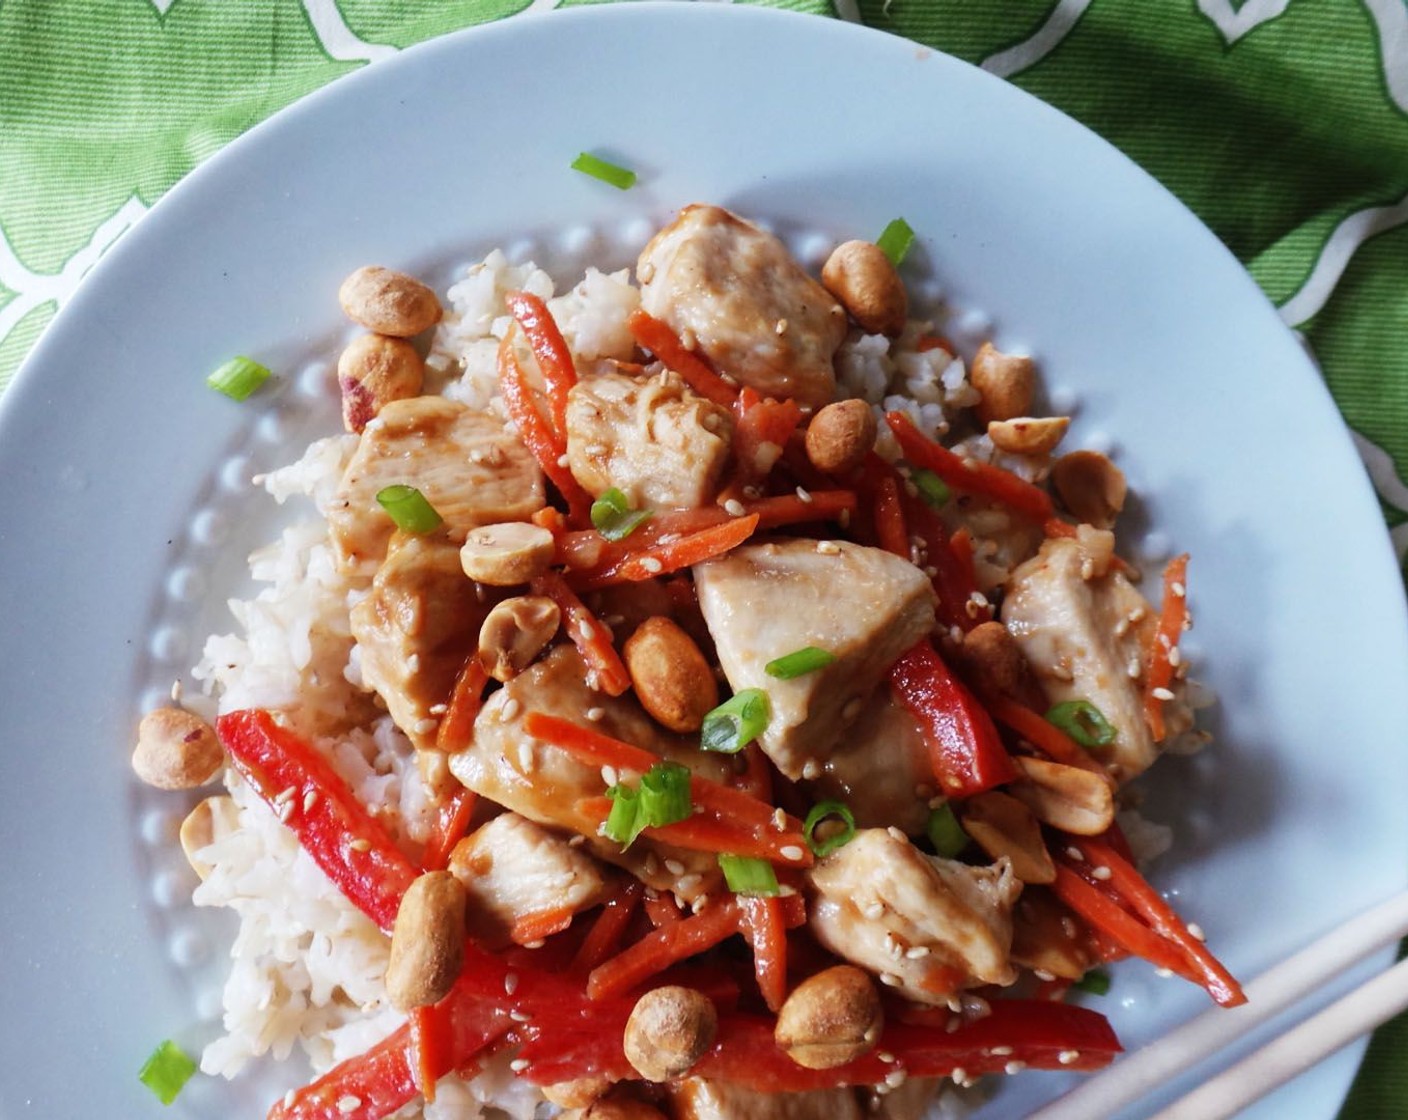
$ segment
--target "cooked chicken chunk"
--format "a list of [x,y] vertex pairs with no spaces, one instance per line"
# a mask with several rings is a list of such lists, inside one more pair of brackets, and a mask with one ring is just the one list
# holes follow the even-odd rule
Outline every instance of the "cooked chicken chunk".
[[[630,871],[650,887],[673,891],[688,901],[710,891],[721,879],[716,860],[710,855],[657,843],[641,836],[626,852],[617,843],[597,833],[597,821],[577,806],[582,799],[603,797],[607,784],[601,769],[580,763],[562,751],[525,735],[521,719],[529,710],[550,714],[623,740],[684,765],[702,776],[720,780],[729,775],[731,760],[700,752],[694,739],[664,734],[630,696],[614,698],[592,691],[585,682],[586,670],[579,654],[571,646],[561,646],[491,696],[477,717],[471,747],[451,757],[451,770],[465,786],[532,821],[585,835],[587,848],[600,858]],[[677,874],[664,865],[667,859],[683,868]],[[640,775],[618,775],[634,782]],[[592,720],[588,713],[600,713],[600,720]]]
[[804,406],[820,408],[835,396],[833,357],[847,330],[845,311],[828,292],[802,270],[779,240],[721,208],[694,204],[683,209],[675,222],[661,230],[643,249],[637,265],[644,310],[669,324],[689,345],[689,339],[721,371],[767,396],[795,399]]
[[450,856],[449,869],[464,885],[468,898],[468,932],[491,948],[508,944],[515,922],[530,916],[555,911],[582,911],[601,901],[606,883],[595,861],[580,849],[569,846],[566,840],[512,812],[496,817],[459,842]]
[[690,1078],[671,1087],[672,1111],[677,1120],[837,1120],[861,1120],[862,1114],[856,1094],[848,1088],[829,1089],[792,1093],[765,1093],[727,1082]]
[[594,497],[613,487],[621,490],[634,508],[692,508],[706,504],[714,495],[727,460],[732,432],[732,418],[726,409],[694,393],[676,374],[665,371],[653,378],[610,373],[580,381],[569,393],[567,415],[567,447],[571,471],[578,482]]
[[[923,854],[905,839],[885,829],[867,829],[817,864],[809,874],[817,894],[809,916],[812,932],[823,946],[857,965],[879,974],[909,998],[922,1003],[943,1003],[959,988],[977,984],[1011,984],[1017,976],[1009,961],[1012,932],[1011,909],[1022,887],[1004,858],[990,867],[975,867]],[[911,955],[918,948],[928,952]]]
[[407,484],[418,489],[445,522],[450,539],[461,544],[468,530],[479,525],[525,519],[545,504],[542,473],[528,451],[497,417],[439,397],[423,396],[389,403],[366,428],[326,513],[340,561],[345,567],[367,567],[379,562],[395,525],[376,501],[376,494],[388,485]]
[[1084,699],[1097,707],[1116,731],[1113,743],[1096,751],[1121,781],[1139,775],[1156,759],[1158,751],[1144,717],[1142,691],[1144,655],[1158,621],[1151,606],[1122,573],[1110,567],[1110,534],[1087,529],[1080,539],[1047,539],[1036,555],[1013,572],[1002,607],[1002,620],[1020,645],[1052,703]]
[[923,1120],[945,1083],[945,1079],[912,1077],[905,1080],[899,1087],[881,1094],[868,1090],[864,1095],[867,1102],[867,1113],[876,1120]]
[[[773,714],[760,741],[764,751],[790,779],[817,777],[847,725],[856,719],[878,682],[901,653],[932,630],[934,623],[934,597],[928,577],[910,563],[885,551],[844,542],[790,540],[743,547],[694,568],[698,599],[728,681],[735,691],[754,687],[767,691]],[[766,674],[767,663],[805,647],[818,647],[835,655],[836,660],[822,669],[786,681]]]
[[489,608],[476,593],[476,585],[462,573],[458,547],[442,536],[414,536],[397,532],[392,537],[384,560],[378,568],[369,593],[350,612],[351,631],[357,642],[363,683],[382,697],[394,721],[419,749],[433,745],[438,721],[431,707],[446,703],[459,670],[476,647],[479,629]]
[[851,808],[859,828],[895,826],[911,836],[924,833],[930,811],[926,801],[934,795],[934,774],[923,735],[911,712],[893,701],[888,688],[881,688],[871,697],[850,729],[844,733],[822,766],[822,774],[810,786],[817,799],[838,799]]

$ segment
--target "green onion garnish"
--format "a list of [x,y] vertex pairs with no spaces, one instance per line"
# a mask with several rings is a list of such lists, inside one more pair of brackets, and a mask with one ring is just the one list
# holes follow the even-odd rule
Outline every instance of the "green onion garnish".
[[389,515],[398,528],[414,534],[430,533],[442,524],[442,518],[418,489],[408,485],[394,485],[381,489],[376,495],[376,500]]
[[1100,710],[1087,700],[1072,700],[1056,704],[1046,714],[1045,719],[1062,730],[1080,745],[1087,749],[1109,745],[1116,739],[1117,731]]
[[681,764],[667,761],[653,765],[640,781],[640,802],[646,827],[660,827],[688,819],[692,810],[689,769]]
[[910,479],[918,490],[920,496],[931,508],[940,509],[951,499],[951,491],[947,484],[934,472],[926,468],[920,468],[911,472]]
[[237,356],[224,363],[206,378],[208,386],[237,401],[244,401],[273,375],[268,368],[244,356]]
[[778,679],[790,680],[828,666],[836,660],[836,655],[826,650],[813,646],[808,646],[771,661],[765,665],[765,674]]
[[196,1063],[170,1039],[160,1043],[141,1068],[138,1075],[141,1082],[149,1088],[165,1106],[172,1103],[198,1067]]
[[875,243],[896,267],[900,265],[915,240],[915,233],[903,218],[897,218],[889,222]]
[[583,151],[572,161],[571,168],[623,190],[632,187],[638,179],[635,172],[601,159]]
[[1084,976],[1073,984],[1074,989],[1098,996],[1107,995],[1111,986],[1111,979],[1108,973],[1098,969],[1086,972]]
[[[842,802],[830,800],[816,804],[810,811],[804,821],[804,836],[813,853],[819,858],[826,856],[848,843],[855,835],[856,831],[854,816],[848,807]],[[822,823],[831,818],[838,818],[844,827],[838,831],[832,831],[823,839],[815,837],[815,831]]]
[[946,803],[938,808],[931,811],[927,824],[927,834],[938,855],[945,858],[951,858],[959,854],[969,844],[969,838],[958,821],[950,805]]
[[737,693],[727,701],[715,708],[704,717],[701,730],[701,749],[723,753],[736,753],[755,739],[766,729],[770,716],[770,707],[767,694],[759,689],[747,689]]
[[720,853],[717,858],[729,889],[736,894],[774,896],[781,893],[773,866],[765,860],[730,854]]
[[609,541],[618,541],[626,537],[651,516],[650,510],[632,510],[623,492],[617,488],[610,488],[592,503],[590,510],[591,521],[599,533]]
[[626,784],[617,784],[606,791],[613,804],[604,827],[605,835],[622,845],[623,850],[628,849],[647,824],[639,790]]

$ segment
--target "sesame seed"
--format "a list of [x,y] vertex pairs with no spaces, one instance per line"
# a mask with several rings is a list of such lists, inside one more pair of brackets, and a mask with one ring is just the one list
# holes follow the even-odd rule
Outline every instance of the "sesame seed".
[[929,946],[914,946],[906,950],[905,955],[906,959],[914,960],[921,959],[929,955],[930,951]]
[[1069,858],[1078,861],[1084,861],[1084,856],[1082,851],[1078,848],[1074,846],[1068,846],[1065,850],[1065,855]]
[[697,338],[694,332],[690,328],[686,328],[680,332],[680,341],[686,350],[694,350],[697,344]]
[[319,794],[317,790],[309,790],[305,795],[303,802],[303,808],[305,812],[311,810],[317,802],[319,798]]
[[1072,1064],[1078,1060],[1080,1056],[1079,1050],[1062,1050],[1058,1056],[1058,1062],[1063,1065],[1068,1065]]
[[1168,650],[1168,662],[1171,667],[1177,667],[1181,664],[1182,655],[1180,650],[1176,645]]
[[338,1099],[337,1103],[337,1107],[339,1111],[345,1114],[349,1114],[360,1108],[362,1103],[360,1097],[349,1094]]
[[1187,926],[1188,933],[1196,940],[1200,942],[1206,941],[1206,935],[1201,926],[1196,923],[1188,923]]
[[287,823],[292,816],[295,810],[294,802],[290,801],[284,803],[278,807],[277,815],[282,822]]
[[600,771],[600,775],[604,784],[609,787],[615,786],[618,782],[618,773],[615,767],[610,765],[603,765]]
[[[681,533],[665,533],[657,539],[657,545],[665,545],[670,544],[682,539]],[[624,621],[623,617],[621,620]]]
[[795,492],[797,497],[804,503],[811,503],[813,500],[811,493],[806,489],[799,485]]
[[292,800],[297,792],[296,786],[290,786],[280,791],[274,799],[274,805],[282,805]]
[[515,1009],[510,1011],[510,1017],[512,1021],[523,1023],[529,1022],[532,1018],[528,1013],[520,1010]]
[[573,848],[579,847],[586,842],[586,837],[581,834],[575,834],[567,841],[568,847]]
[[889,1064],[895,1062],[896,1058],[893,1053],[886,1051],[879,1051],[877,1054],[877,1058],[883,1063]]
[[291,1108],[296,1098],[296,1094],[294,1090],[290,1089],[285,1094],[283,1098],[283,1103],[286,1108]]
[[565,452],[555,461],[559,467],[567,468],[570,464],[570,460],[567,454]]
[[1070,939],[1074,939],[1078,933],[1078,929],[1074,920],[1069,917],[1062,917],[1061,922],[1062,930],[1065,936]]
[[1156,975],[1163,979],[1171,978],[1174,975],[1171,969],[1160,967],[1155,970]]
[[808,780],[813,780],[820,776],[821,771],[820,767],[815,760],[808,760],[804,765],[802,769],[802,778]]
[[783,335],[788,328],[788,322],[786,318],[781,318],[776,323],[774,328],[776,335]]
[[518,753],[519,769],[525,774],[531,773],[535,768],[535,757],[533,745],[530,741],[525,740],[518,743]]
[[877,920],[883,916],[885,909],[884,905],[879,902],[872,902],[862,909],[862,913],[867,920]]
[[899,842],[907,842],[908,839],[904,832],[895,826],[888,826],[886,832],[894,839]]
[[683,874],[685,869],[683,864],[679,861],[674,859],[666,859],[664,862],[665,869],[671,874],[675,876],[679,876]]
[[353,840],[349,843],[349,847],[352,851],[361,852],[365,852],[369,851],[371,846],[369,841],[363,838],[358,838]]
[[952,996],[948,998],[946,1005],[949,1011],[955,1014],[961,1014],[963,1007],[961,1000],[956,996]]
[[1128,632],[1129,624],[1127,619],[1122,618],[1116,622],[1113,632],[1116,637],[1122,637]]
[[1152,689],[1151,695],[1156,699],[1163,701],[1170,701],[1174,699],[1174,695],[1172,691],[1163,687]]
[[1112,872],[1110,868],[1102,865],[1094,867],[1091,873],[1094,878],[1101,881],[1108,881],[1112,876]]
[[429,715],[438,716],[442,716],[447,713],[448,709],[447,705],[443,703],[437,703],[428,708]]
[[961,1084],[967,1080],[967,1072],[961,1067],[956,1067],[952,1070],[951,1079],[956,1083]]
[[1043,982],[1049,983],[1055,980],[1054,974],[1044,969],[1035,969],[1033,972],[1037,979]]
[[778,893],[780,897],[794,897],[797,893],[797,889],[787,884],[779,884]]
[[882,972],[879,977],[881,981],[885,986],[896,987],[900,986],[901,981],[899,977],[891,973],[886,972]]
[[663,563],[658,559],[652,556],[646,556],[641,559],[640,564],[643,569],[653,574],[657,574],[663,570]]
[[845,704],[842,710],[842,718],[847,721],[855,719],[859,714],[863,705],[861,698],[855,696]]
[[1021,1072],[1027,1068],[1027,1064],[1019,1060],[1007,1062],[1004,1068],[1005,1072],[1009,1075],[1014,1075]]
[[1175,597],[1182,598],[1186,597],[1186,589],[1183,583],[1174,581],[1171,585],[1170,589]]
[[517,973],[511,971],[505,974],[503,984],[506,995],[513,995],[518,988],[519,978]]
[[890,957],[898,959],[903,957],[904,953],[904,947],[898,940],[892,932],[887,932],[884,941],[886,951]]
[[1133,680],[1137,680],[1140,676],[1142,672],[1142,667],[1140,661],[1137,657],[1132,657],[1128,662],[1126,668],[1126,675]]
[[537,939],[532,941],[523,943],[523,948],[531,950],[542,948],[545,943],[543,939]]
[[1003,1057],[1009,1056],[1014,1052],[1012,1046],[997,1046],[990,1048],[989,1053],[994,1056]]
[[1132,624],[1136,624],[1141,621],[1146,617],[1147,612],[1146,608],[1142,606],[1137,606],[1128,613],[1127,618]]
[[602,720],[606,714],[604,709],[600,707],[592,707],[587,710],[585,714],[588,720],[594,722],[598,722]]
[[786,845],[779,850],[779,854],[785,859],[798,861],[804,858],[804,851],[799,845]]
[[745,508],[741,501],[735,498],[730,498],[724,504],[725,511],[730,515],[736,517],[741,516],[745,513]]
[[907,1074],[905,1070],[901,1068],[897,1068],[889,1073],[885,1079],[885,1084],[891,1088],[897,1088],[904,1083],[907,1078]]
[[526,1059],[519,1058],[510,1062],[509,1067],[513,1072],[521,1072],[527,1070],[531,1063]]
[[606,456],[610,450],[606,445],[600,444],[591,444],[585,448],[585,452],[589,457],[598,458]]
[[653,852],[647,852],[643,862],[643,869],[647,875],[653,876],[659,873],[660,866],[658,856]]
[[701,912],[710,901],[710,896],[706,893],[698,896],[691,905],[691,912],[697,914]]
[[772,817],[772,823],[774,828],[778,831],[785,831],[787,823],[787,816],[785,811],[780,807],[776,808]]
[[816,550],[819,554],[826,555],[838,555],[841,551],[840,547],[836,542],[828,540],[817,541]]
[[522,703],[515,697],[509,697],[503,705],[500,716],[501,720],[505,722],[510,721],[518,717],[522,711]]
[[676,884],[677,889],[685,893],[689,893],[698,887],[702,881],[702,877],[698,874],[689,874],[679,877]]

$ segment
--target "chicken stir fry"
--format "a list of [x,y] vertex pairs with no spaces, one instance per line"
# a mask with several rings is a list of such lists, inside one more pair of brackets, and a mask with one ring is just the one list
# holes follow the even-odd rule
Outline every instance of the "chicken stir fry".
[[[272,800],[329,877],[392,939],[389,983],[412,1026],[274,1107],[275,1118],[314,1116],[319,1102],[350,1099],[349,1116],[383,1116],[490,1050],[513,1048],[512,1070],[582,1119],[795,1120],[873,1115],[917,1119],[943,1086],[1026,1066],[1098,1068],[1119,1046],[1099,1013],[1050,999],[1103,961],[1137,954],[1202,984],[1224,1004],[1241,999],[1235,982],[1140,877],[1113,813],[1123,787],[1191,724],[1178,641],[1188,619],[1181,559],[1153,606],[1106,530],[1115,510],[1046,488],[1067,418],[1035,416],[1034,364],[990,348],[938,430],[917,411],[882,411],[838,387],[836,354],[849,335],[958,361],[947,341],[911,319],[900,273],[873,244],[847,242],[817,281],[773,237],[725,209],[689,206],[640,253],[630,359],[582,362],[541,299],[511,292],[498,358],[503,396],[482,412],[435,395],[379,400],[369,420],[363,388],[348,389],[357,443],[327,514],[339,562],[363,587],[350,611],[356,676],[422,757],[433,821],[427,836],[396,841],[274,713],[228,712],[217,725],[232,766]],[[400,274],[370,270],[343,291],[354,319],[364,287],[389,307]],[[401,286],[422,330],[441,317],[419,288]],[[387,503],[388,487],[415,494],[413,516]],[[400,1078],[371,1093],[372,1063]]]

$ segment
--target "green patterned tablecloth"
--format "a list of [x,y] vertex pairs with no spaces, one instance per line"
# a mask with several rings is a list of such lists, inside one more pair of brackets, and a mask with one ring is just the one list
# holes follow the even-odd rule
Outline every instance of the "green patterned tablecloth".
[[[1408,0],[873,0],[782,0],[781,6],[864,22],[967,59],[1052,103],[1110,140],[1180,196],[1242,260],[1311,349],[1366,461],[1401,561],[1408,548],[1408,174]],[[91,264],[191,168],[252,124],[330,80],[437,34],[558,4],[555,0],[223,0],[0,0],[0,390]],[[1378,1032],[1342,1117],[1346,1120],[1402,1120],[1408,1116],[1408,1024],[1405,1017]]]

